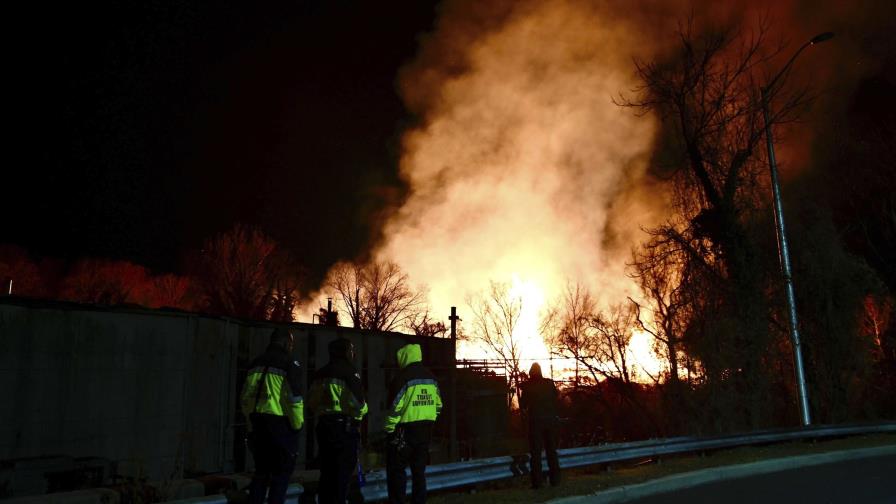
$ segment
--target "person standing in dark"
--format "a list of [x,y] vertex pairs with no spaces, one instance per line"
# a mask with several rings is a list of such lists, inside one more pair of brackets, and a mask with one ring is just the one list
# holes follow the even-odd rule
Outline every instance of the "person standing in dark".
[[353,344],[347,339],[339,337],[328,345],[330,361],[327,365],[316,371],[310,388],[308,402],[310,407],[317,417],[316,433],[320,466],[320,476],[318,488],[318,504],[345,504],[347,497],[352,474],[357,464],[360,438],[360,422],[368,410],[363,391],[360,375],[353,364],[354,354]]
[[539,363],[533,363],[529,372],[529,378],[522,386],[522,393],[520,399],[520,405],[521,411],[525,412],[528,418],[530,454],[531,484],[534,489],[540,488],[542,484],[542,464],[541,451],[545,449],[549,471],[550,482],[553,487],[560,484],[560,471],[557,452],[557,446],[559,422],[557,408],[557,390],[552,380],[543,377]]
[[434,376],[422,363],[422,351],[418,344],[408,344],[399,349],[396,354],[400,371],[390,384],[388,399],[390,405],[385,422],[385,430],[387,437],[386,467],[388,496],[390,504],[404,504],[407,480],[405,468],[410,466],[412,477],[412,504],[423,504],[426,499],[426,487],[425,470],[428,460],[430,439],[433,425],[441,411],[442,403],[437,381]]
[[295,467],[298,444],[298,434],[304,422],[301,374],[298,361],[294,360],[291,355],[295,340],[293,335],[286,329],[278,328],[272,334],[266,351],[251,363],[241,395],[241,409],[249,422],[248,445],[253,455],[255,470],[250,486],[249,503],[262,504],[267,494],[269,504],[277,504],[284,502],[289,480]]

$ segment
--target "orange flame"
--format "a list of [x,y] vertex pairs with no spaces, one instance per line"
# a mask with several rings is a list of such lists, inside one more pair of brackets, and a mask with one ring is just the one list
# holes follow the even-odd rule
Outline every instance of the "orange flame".
[[[638,291],[625,272],[625,261],[640,227],[655,221],[654,205],[663,195],[654,193],[651,200],[630,190],[643,175],[654,129],[653,121],[612,104],[612,97],[635,86],[631,56],[641,50],[638,32],[604,8],[569,2],[534,2],[513,10],[501,27],[484,33],[463,47],[450,46],[464,23],[445,19],[431,43],[448,45],[469,63],[466,72],[435,79],[438,64],[419,60],[405,76],[404,88],[433,99],[425,105],[423,125],[405,134],[401,170],[411,188],[411,196],[386,226],[386,239],[376,256],[398,262],[414,281],[427,283],[437,316],[457,305],[463,319],[463,301],[469,293],[481,290],[491,280],[508,283],[524,305],[518,332],[524,340],[523,359],[547,359],[548,353],[538,332],[540,310],[560,294],[569,279],[588,285],[603,303],[618,302]],[[425,83],[436,86],[422,93],[413,85]],[[465,351],[480,358],[482,349],[475,346]]]

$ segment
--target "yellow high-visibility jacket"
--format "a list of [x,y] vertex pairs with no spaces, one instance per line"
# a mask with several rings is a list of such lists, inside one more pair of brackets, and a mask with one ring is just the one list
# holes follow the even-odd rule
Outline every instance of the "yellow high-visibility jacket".
[[293,361],[287,351],[278,345],[270,345],[266,352],[253,361],[247,374],[240,398],[241,410],[247,418],[254,413],[286,417],[291,428],[295,430],[302,429],[304,422],[304,403],[302,393],[302,380],[298,361]]
[[359,422],[368,411],[361,384],[360,376],[353,365],[348,360],[341,358],[332,359],[328,364],[316,372],[309,391],[309,406],[316,416],[335,414],[347,416]]
[[397,359],[401,370],[392,383],[389,396],[390,404],[385,423],[385,432],[392,433],[398,425],[415,422],[434,422],[440,413],[442,406],[442,401],[437,381],[432,373],[422,365],[422,352],[420,346],[416,344],[408,344],[397,351]]

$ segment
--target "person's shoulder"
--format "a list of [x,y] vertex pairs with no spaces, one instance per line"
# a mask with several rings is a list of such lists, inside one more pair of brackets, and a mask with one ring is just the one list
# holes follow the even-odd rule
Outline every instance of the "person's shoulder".
[[263,352],[257,355],[252,361],[249,368],[260,367],[266,367],[277,366],[279,363],[276,355],[269,348]]
[[265,366],[264,358],[265,356],[266,355],[262,354],[257,356],[250,361],[249,368],[250,369],[261,366]]
[[328,363],[323,366],[315,370],[313,374],[313,379],[317,379],[332,378],[333,376],[332,363]]
[[435,379],[435,376],[430,369],[421,363],[417,362],[407,366],[403,371],[403,375],[407,377],[407,379]]
[[531,390],[540,390],[552,387],[553,383],[550,379],[542,377],[534,378],[526,382],[524,386],[528,386]]
[[331,377],[333,378],[340,379],[345,381],[360,380],[360,374],[354,365],[347,360],[341,359],[335,361],[331,361],[328,365],[330,368]]
[[294,356],[287,355],[283,363],[283,367],[288,374],[293,374],[302,372],[302,368],[301,363],[297,360],[292,357]]
[[390,381],[390,386],[400,386],[406,383],[409,379],[408,368],[399,369]]
[[271,364],[282,369],[287,370],[294,366],[298,366],[298,361],[294,360],[290,354],[290,353],[285,350],[279,349],[274,349],[270,354]]
[[425,376],[429,379],[433,380],[437,382],[438,380],[434,373],[433,373],[431,369],[424,367]]

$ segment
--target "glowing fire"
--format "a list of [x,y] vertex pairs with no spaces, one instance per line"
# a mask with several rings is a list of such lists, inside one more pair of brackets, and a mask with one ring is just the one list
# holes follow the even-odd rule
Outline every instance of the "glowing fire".
[[[540,332],[541,316],[550,301],[541,287],[537,282],[523,278],[515,271],[511,276],[509,295],[515,299],[520,299],[522,307],[519,321],[514,334],[521,346],[521,367],[525,372],[534,360],[546,365],[550,359],[550,353]],[[656,378],[662,370],[664,365],[654,354],[652,337],[647,332],[635,330],[630,342],[627,360],[634,365],[638,381],[648,381],[651,377],[643,375],[642,371]],[[562,362],[558,359],[555,378],[560,378],[572,374],[567,367],[575,365],[571,362]],[[477,346],[469,346],[465,350],[473,356],[478,356],[483,350]]]
[[649,382],[649,377],[640,375],[641,370],[655,377],[663,370],[663,363],[656,357],[652,348],[653,344],[652,336],[643,331],[635,331],[629,344],[629,359],[636,364],[639,374],[637,381]]
[[514,337],[521,343],[521,356],[524,368],[529,359],[543,359],[549,354],[539,330],[540,322],[540,313],[546,302],[544,292],[535,281],[523,280],[514,272],[509,292],[510,297],[521,299],[521,311],[518,324],[515,329]]
[[[643,237],[639,227],[654,222],[652,207],[663,195],[637,193],[650,150],[654,126],[649,118],[637,117],[612,103],[612,96],[635,85],[630,58],[641,50],[642,38],[608,7],[577,2],[542,1],[519,4],[498,28],[467,21],[465,12],[448,9],[418,60],[406,69],[401,83],[408,105],[422,113],[421,126],[405,133],[401,169],[412,193],[385,227],[385,240],[376,257],[397,262],[415,282],[426,283],[435,316],[447,315],[449,306],[456,306],[463,320],[467,295],[484,290],[491,281],[507,283],[523,305],[516,336],[522,337],[522,366],[527,369],[531,359],[548,360],[549,354],[539,333],[539,313],[559,295],[569,280],[589,287],[602,305],[621,302],[638,291],[624,270],[633,241]],[[649,345],[640,342],[631,349],[639,361],[650,362]],[[461,348],[467,357],[484,357],[482,348],[471,344]],[[465,71],[457,72],[455,61],[466,61]]]
[[[580,2],[572,0],[516,0],[512,2],[444,2],[436,29],[426,36],[416,59],[402,70],[399,83],[407,108],[417,116],[417,126],[404,133],[400,169],[411,193],[385,224],[383,240],[373,258],[397,262],[415,283],[428,285],[433,316],[447,318],[449,306],[457,306],[461,319],[468,315],[463,301],[470,294],[482,291],[492,281],[507,283],[523,302],[523,316],[517,331],[523,340],[524,368],[530,360],[549,358],[538,330],[538,312],[557,298],[569,280],[587,287],[603,307],[636,296],[638,289],[624,271],[631,247],[645,237],[641,227],[649,227],[662,218],[666,196],[655,184],[644,183],[644,171],[653,146],[654,125],[650,117],[638,117],[612,103],[612,97],[637,87],[631,59],[650,60],[676,42],[656,34],[674,33],[679,20],[688,16],[674,2],[632,6],[630,2]],[[660,370],[649,335],[639,332],[632,337],[629,357],[652,375]],[[700,15],[726,27],[731,15],[742,19],[750,3],[701,3]],[[789,31],[801,25],[789,2],[778,2],[775,9]],[[483,358],[483,348],[466,344],[462,355]],[[826,9],[827,17],[843,15],[842,6]]]

